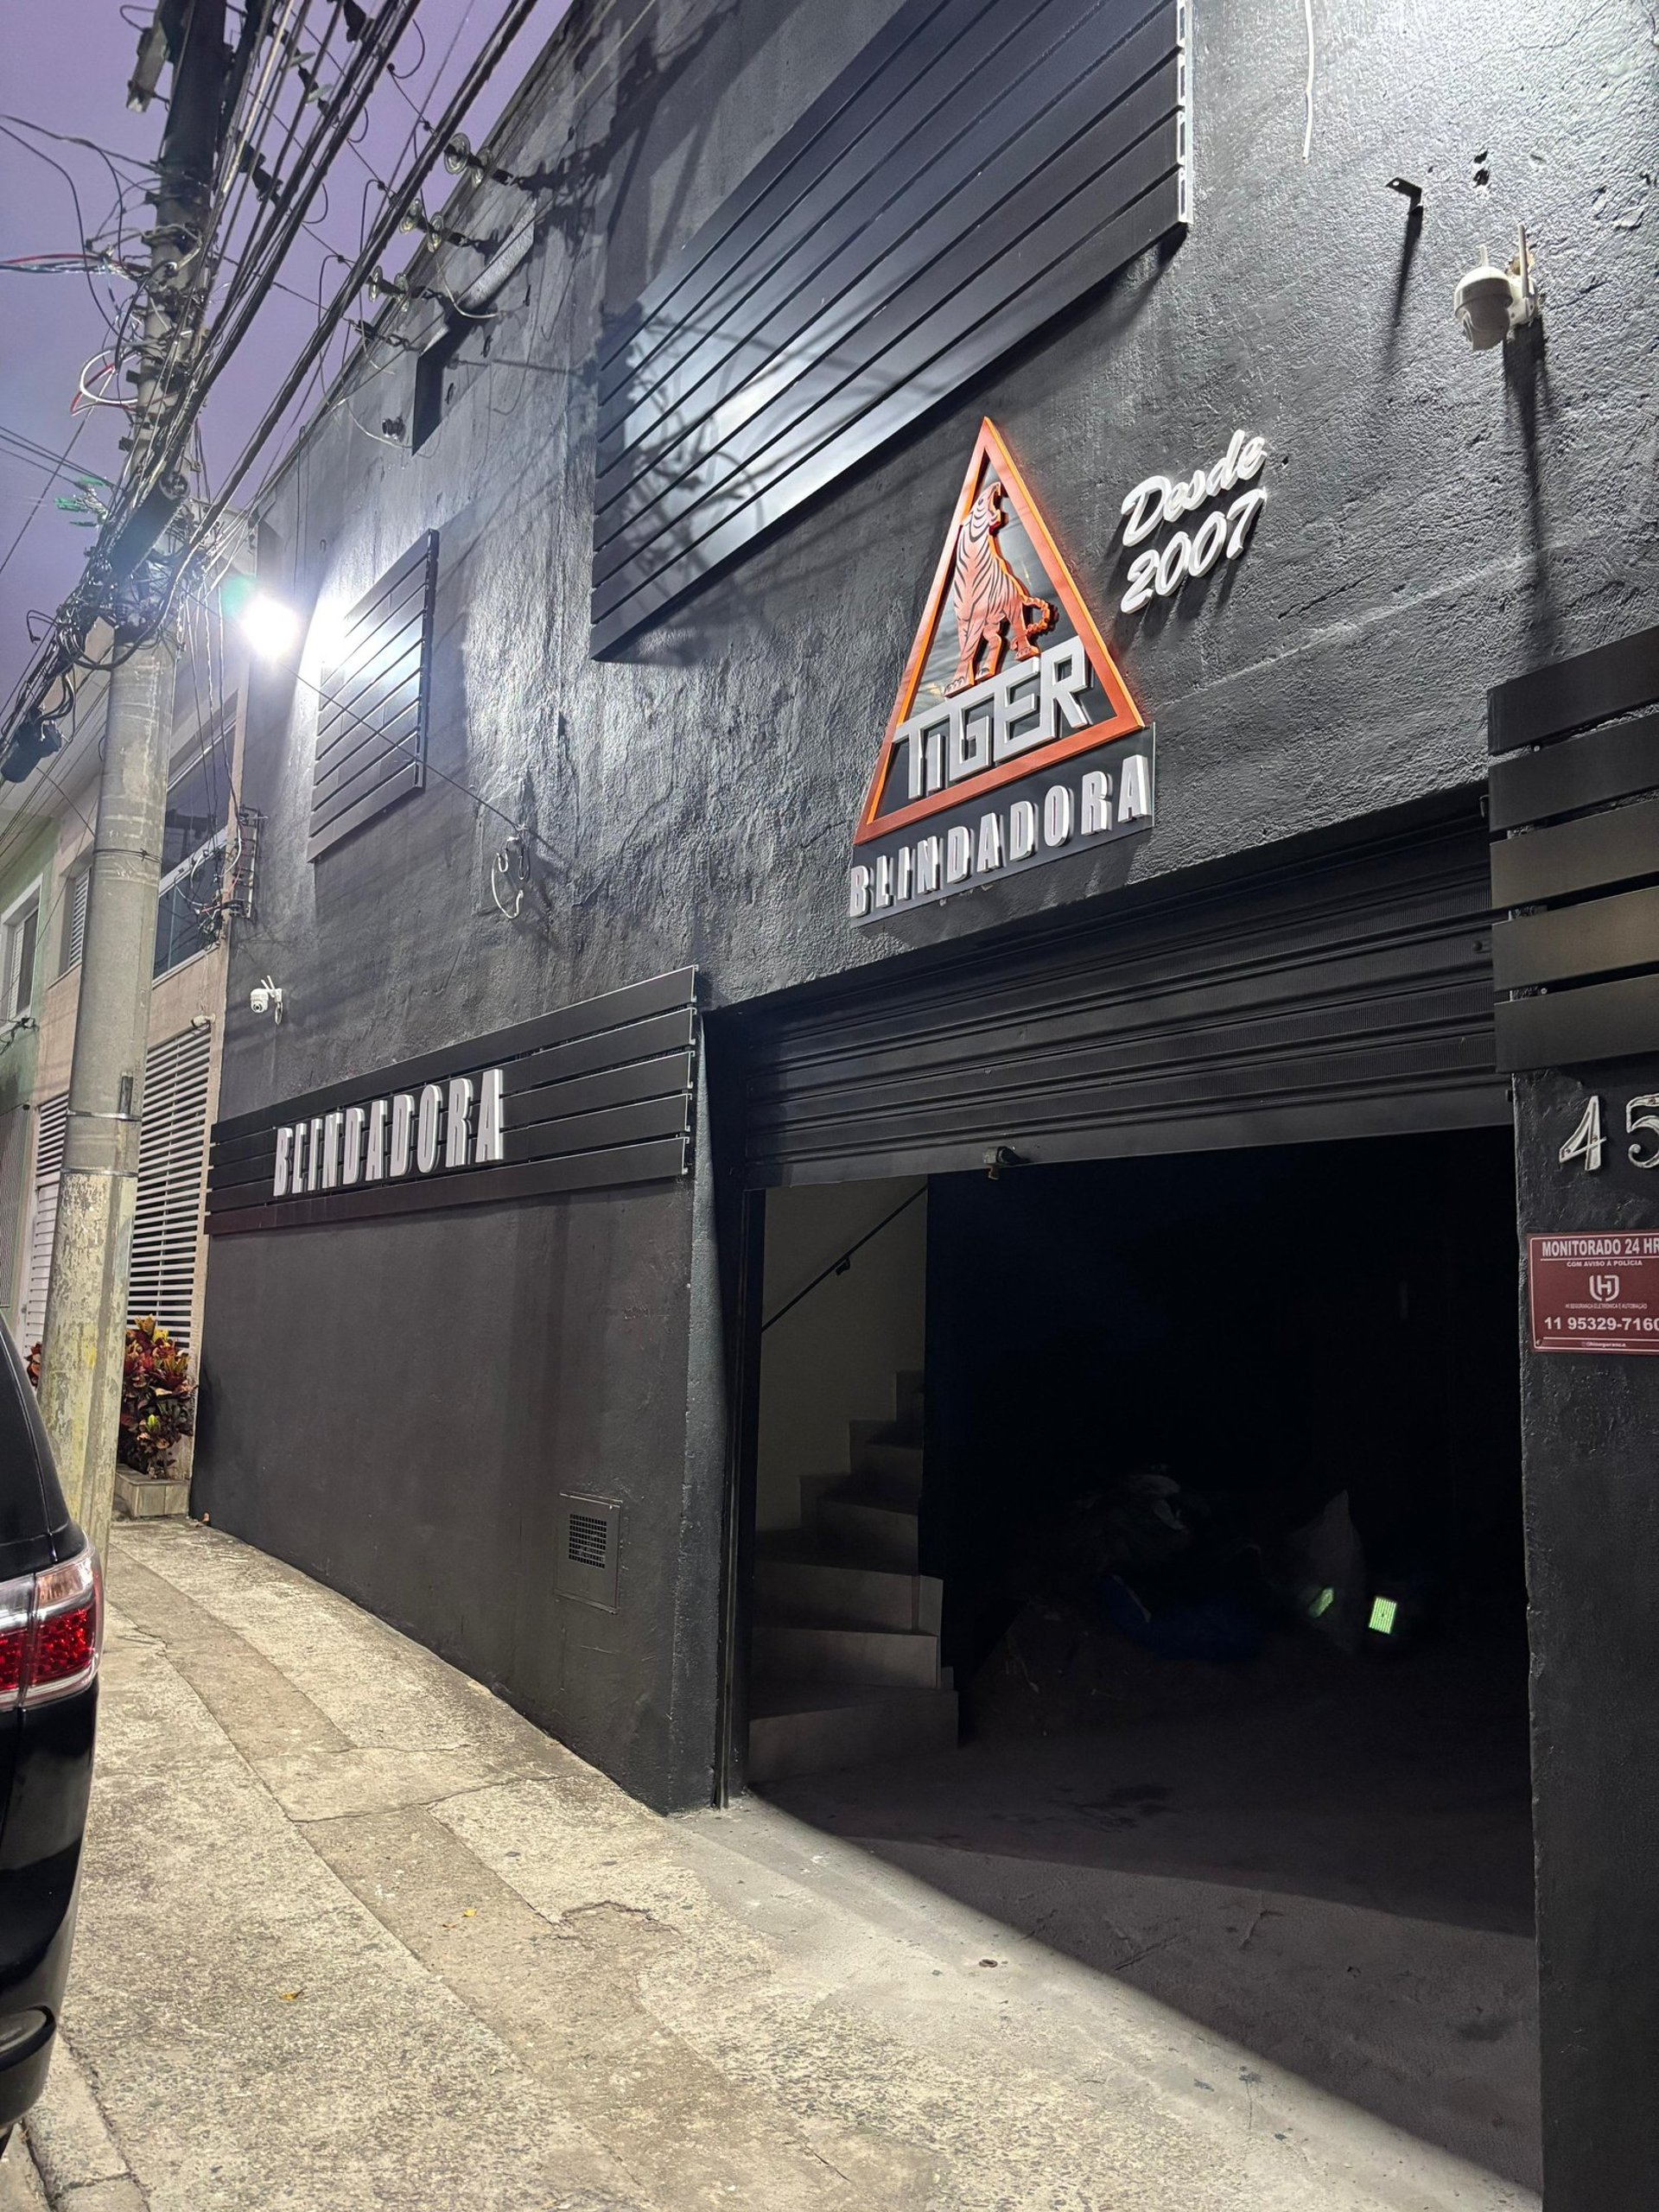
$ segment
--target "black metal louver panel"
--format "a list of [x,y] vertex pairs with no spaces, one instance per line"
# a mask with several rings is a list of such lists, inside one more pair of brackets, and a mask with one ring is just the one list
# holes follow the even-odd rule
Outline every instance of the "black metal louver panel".
[[747,1173],[753,1185],[978,1169],[1001,1144],[1035,1162],[1361,1136],[1507,1122],[1508,1089],[1494,1074],[1484,837],[1475,818],[1263,874],[1249,883],[1045,931],[1000,950],[976,943],[894,976],[860,977],[855,989],[809,994],[758,1024],[748,1057]]
[[429,531],[358,601],[343,620],[339,654],[321,676],[308,858],[313,860],[424,783],[429,675],[438,535]]
[[[206,1229],[213,1235],[314,1225],[676,1179],[689,1172],[696,1040],[696,970],[686,969],[635,983],[487,1035],[217,1122],[211,1135]],[[412,1103],[435,1090],[435,1156],[429,1166],[409,1147],[400,1166],[394,1149],[382,1173],[353,1172],[349,1119],[372,1102],[401,1093]],[[442,1141],[451,1113],[449,1084],[479,1078],[486,1069],[500,1076],[499,1147],[487,1164],[479,1160],[480,1144],[460,1143],[454,1158]]]
[[1659,1050],[1659,627],[1515,678],[1488,695],[1492,905],[1506,912],[1493,933],[1498,1065],[1508,1071],[1562,1066]]
[[1081,295],[1187,219],[1185,0],[910,0],[610,331],[601,346],[593,608],[595,651],[615,645]]

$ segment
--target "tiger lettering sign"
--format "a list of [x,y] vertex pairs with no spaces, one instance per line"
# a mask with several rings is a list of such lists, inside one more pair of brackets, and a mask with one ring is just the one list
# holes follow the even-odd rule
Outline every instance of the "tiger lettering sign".
[[1142,719],[1019,471],[992,422],[983,421],[855,832],[849,895],[849,918],[867,924],[1090,847],[1150,830],[1154,812],[1154,731]]

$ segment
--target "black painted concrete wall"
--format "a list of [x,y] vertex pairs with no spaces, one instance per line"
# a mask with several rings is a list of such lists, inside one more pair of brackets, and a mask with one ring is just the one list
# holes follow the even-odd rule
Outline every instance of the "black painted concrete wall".
[[[1533,1748],[1544,2088],[1546,2200],[1550,2212],[1632,2211],[1652,2202],[1659,2158],[1659,2110],[1639,2087],[1659,2049],[1659,1896],[1655,1838],[1659,1830],[1659,1759],[1654,1752],[1659,1690],[1659,1357],[1522,1352],[1522,1402],[1532,1642]],[[1516,1081],[1517,1195],[1521,1237],[1561,1231],[1659,1231],[1659,1196],[1651,1174],[1630,1162],[1626,1102],[1659,1088],[1659,1062],[1631,1060]],[[1599,1173],[1558,1158],[1592,1093],[1600,1096],[1606,1144]],[[1522,1342],[1530,1344],[1522,1282]]]
[[[556,179],[538,248],[502,316],[464,346],[455,409],[418,456],[395,442],[411,406],[413,355],[388,344],[323,415],[270,494],[275,582],[317,608],[302,676],[327,661],[327,625],[427,527],[442,534],[429,788],[312,868],[302,858],[316,702],[303,683],[267,682],[253,705],[245,798],[267,813],[257,925],[236,938],[223,1090],[228,1115],[694,959],[721,1007],[1115,886],[1124,850],[1050,867],[883,931],[844,922],[846,842],[981,413],[1002,428],[1103,620],[1122,588],[1119,502],[1147,471],[1209,462],[1238,427],[1269,438],[1268,505],[1243,560],[1109,634],[1159,738],[1159,827],[1128,864],[1137,880],[1187,869],[1482,778],[1487,686],[1659,618],[1652,239],[1656,48],[1637,0],[1394,12],[1352,0],[1315,10],[1311,139],[1304,11],[1250,0],[1195,10],[1195,222],[1179,250],[1135,266],[610,662],[588,656],[594,335],[884,19],[888,0],[660,0],[611,65],[621,10],[588,40],[581,6],[507,120],[501,156]],[[210,1262],[198,1497],[221,1523],[346,1586],[489,1680],[657,1803],[696,1802],[714,1772],[723,1421],[712,1204],[702,1187],[217,1243]],[[1652,1969],[1656,1856],[1637,1818],[1639,1717],[1651,1711],[1648,1476],[1624,1438],[1650,1384],[1590,1361],[1529,1382],[1528,1421],[1538,1653],[1553,2212],[1643,2205],[1659,2148],[1640,2093],[1610,2086],[1615,2051],[1639,2081],[1656,2049],[1650,1993],[1598,2012],[1592,1984],[1616,1940]],[[628,1501],[624,1607],[613,1618],[556,1604],[544,1553],[549,1491],[569,1479]],[[1452,323],[1452,288],[1486,242],[1503,254],[1526,220],[1549,296],[1543,345],[1475,357]],[[533,885],[516,923],[496,911],[487,874],[505,827],[473,793],[534,832]],[[245,1013],[247,986],[269,969],[287,994],[280,1031]],[[1421,235],[1385,181],[1401,173],[1425,186]],[[489,227],[500,204],[461,198],[460,228]],[[1609,1824],[1587,1800],[1599,1779],[1630,1809]]]

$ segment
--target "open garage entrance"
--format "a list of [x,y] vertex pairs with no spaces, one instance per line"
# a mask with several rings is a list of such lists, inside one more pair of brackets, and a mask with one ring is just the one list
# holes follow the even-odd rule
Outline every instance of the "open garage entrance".
[[991,1916],[1149,1993],[1360,2108],[1509,2180],[1536,2186],[1538,2148],[1526,1621],[1519,1437],[1516,1236],[1510,1096],[1494,1075],[1485,829],[1461,800],[1444,816],[1228,880],[931,950],[744,1017],[744,1169],[766,1207],[751,1571],[741,1583],[747,1695],[734,1752],[753,1787]]
[[1506,1132],[1472,1131],[984,1172],[770,1195],[753,1601],[749,1772],[755,1785],[812,1825],[851,1838],[989,1915],[1132,1983],[1347,2100],[1510,2179],[1536,2185],[1535,2000],[1511,1155]]

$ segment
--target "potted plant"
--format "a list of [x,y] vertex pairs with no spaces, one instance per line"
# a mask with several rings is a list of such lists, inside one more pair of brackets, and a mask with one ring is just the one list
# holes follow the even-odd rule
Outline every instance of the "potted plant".
[[[189,1482],[173,1474],[172,1463],[179,1441],[193,1431],[194,1391],[187,1356],[154,1317],[143,1317],[129,1325],[126,1334],[115,1491],[117,1510],[132,1518],[182,1516],[188,1509]],[[28,1372],[38,1388],[41,1347],[37,1342],[28,1357]]]

